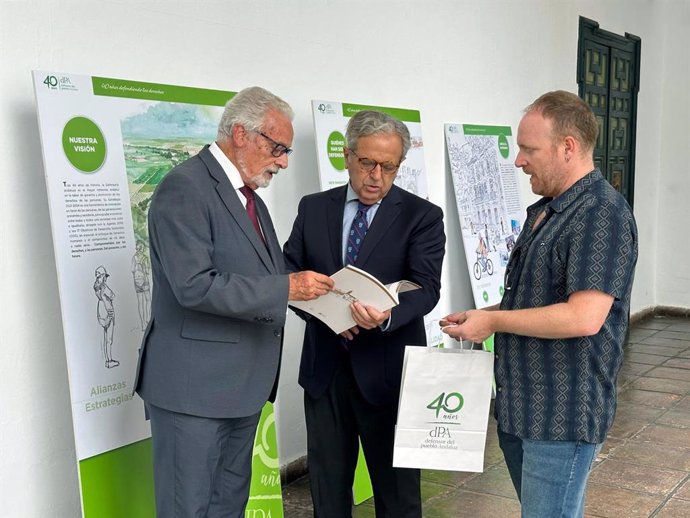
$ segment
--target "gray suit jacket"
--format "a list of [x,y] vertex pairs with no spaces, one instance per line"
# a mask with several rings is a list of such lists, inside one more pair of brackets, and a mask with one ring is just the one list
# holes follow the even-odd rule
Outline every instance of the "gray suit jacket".
[[266,246],[257,234],[237,194],[227,176],[206,146],[200,153],[175,167],[158,186],[152,199],[148,217],[153,284],[152,315],[140,350],[135,389],[146,402],[171,411],[206,417],[241,417],[255,414],[275,394],[282,344],[282,329],[285,323],[288,292],[288,278],[285,274],[281,250],[265,203],[256,195],[257,212],[267,242]]

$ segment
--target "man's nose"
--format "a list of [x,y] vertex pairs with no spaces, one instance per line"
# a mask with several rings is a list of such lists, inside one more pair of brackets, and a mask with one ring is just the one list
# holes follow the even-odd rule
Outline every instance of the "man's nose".
[[383,176],[382,167],[381,163],[376,163],[375,167],[369,172],[370,176],[371,176],[377,179]]
[[286,169],[288,166],[288,156],[285,152],[278,157],[276,158],[276,162],[282,169]]
[[525,166],[526,162],[523,157],[521,151],[519,151],[517,155],[514,163],[516,167],[521,168]]

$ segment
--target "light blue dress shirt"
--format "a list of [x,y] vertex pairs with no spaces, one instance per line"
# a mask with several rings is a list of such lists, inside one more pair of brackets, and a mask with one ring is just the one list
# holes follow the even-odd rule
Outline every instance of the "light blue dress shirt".
[[[359,198],[348,182],[346,199],[343,216],[342,239],[341,256],[343,266],[346,261],[346,251],[349,233],[358,209]],[[375,216],[380,206],[381,199],[369,208],[366,214],[368,227],[370,227]],[[386,331],[390,327],[391,319],[390,318],[380,326],[381,331]]]

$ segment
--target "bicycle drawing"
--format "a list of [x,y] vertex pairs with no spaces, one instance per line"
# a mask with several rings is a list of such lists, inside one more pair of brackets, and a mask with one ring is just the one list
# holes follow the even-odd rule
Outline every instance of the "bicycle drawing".
[[494,271],[493,263],[490,258],[477,252],[477,259],[473,266],[473,272],[475,279],[480,280],[483,272],[484,272],[490,276],[493,275]]

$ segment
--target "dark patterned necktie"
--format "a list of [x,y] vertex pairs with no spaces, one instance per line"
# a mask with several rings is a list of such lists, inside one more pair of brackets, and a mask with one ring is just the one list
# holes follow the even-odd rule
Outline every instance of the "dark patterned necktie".
[[245,197],[247,201],[246,204],[246,210],[249,217],[257,233],[266,245],[266,242],[259,223],[257,216],[256,207],[255,196],[254,192],[249,186],[245,185],[239,189]]
[[359,202],[357,212],[353,220],[348,238],[346,250],[346,264],[354,264],[356,261],[363,241],[368,229],[367,212],[371,206]]

